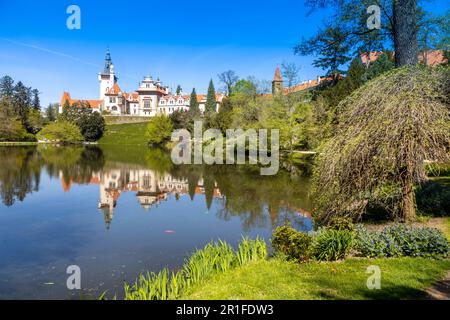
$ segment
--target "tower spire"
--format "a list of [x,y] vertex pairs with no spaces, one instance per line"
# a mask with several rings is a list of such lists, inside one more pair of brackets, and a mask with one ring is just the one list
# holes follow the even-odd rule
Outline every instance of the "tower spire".
[[105,60],[104,73],[105,74],[110,74],[112,62],[110,53],[109,46],[107,48]]
[[275,73],[274,78],[272,82],[272,93],[273,95],[277,94],[281,94],[283,90],[283,81],[281,75],[279,66],[277,66]]

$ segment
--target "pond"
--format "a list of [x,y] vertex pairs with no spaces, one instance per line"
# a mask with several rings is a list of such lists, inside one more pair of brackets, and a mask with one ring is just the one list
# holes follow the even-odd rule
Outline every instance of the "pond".
[[[30,147],[0,147],[0,299],[78,299],[83,297],[94,298],[106,290],[120,295],[124,281],[133,281],[140,272],[157,271],[166,266],[175,270],[195,248],[202,248],[208,241],[222,239],[236,246],[243,236],[264,238],[268,243],[273,228],[288,221],[300,230],[310,230],[312,226],[309,210],[307,167],[300,169],[289,165],[289,170],[282,169],[274,176],[260,176],[258,167],[246,165],[173,165],[169,153],[161,150],[135,146],[94,146],[62,147],[41,145]],[[66,285],[67,276],[66,270],[69,265],[78,265],[81,271],[81,290],[69,290]]]

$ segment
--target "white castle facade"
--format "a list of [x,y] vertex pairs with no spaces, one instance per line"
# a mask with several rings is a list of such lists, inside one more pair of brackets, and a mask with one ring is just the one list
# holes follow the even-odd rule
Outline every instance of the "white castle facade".
[[[115,73],[109,50],[106,54],[104,70],[98,74],[99,90],[99,99],[94,100],[78,99],[72,99],[70,92],[64,92],[60,103],[59,112],[62,113],[64,105],[82,101],[87,102],[94,111],[99,113],[120,116],[145,116],[150,117],[163,114],[169,115],[178,110],[188,110],[190,103],[190,94],[181,93],[177,94],[171,93],[168,86],[163,86],[159,78],[155,80],[150,76],[145,76],[135,91],[131,92],[122,91],[118,84],[118,79]],[[199,104],[200,111],[204,113],[206,100],[206,95],[201,94],[197,94],[197,100]],[[225,96],[224,94],[216,94],[216,111],[218,111]]]

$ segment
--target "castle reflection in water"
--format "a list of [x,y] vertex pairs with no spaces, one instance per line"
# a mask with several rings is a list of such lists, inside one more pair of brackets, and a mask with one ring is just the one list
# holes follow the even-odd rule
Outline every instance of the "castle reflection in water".
[[[94,172],[88,184],[99,185],[99,200],[98,207],[103,213],[106,226],[108,229],[114,216],[114,210],[121,194],[125,192],[134,192],[138,201],[144,210],[149,211],[152,206],[157,206],[171,194],[178,198],[184,195],[189,195],[189,184],[188,179],[178,179],[167,173],[161,174],[153,170],[136,168],[132,169],[114,169],[107,171]],[[203,182],[203,178],[199,178],[195,186],[194,194],[199,195],[205,195],[205,190]],[[68,183],[60,171],[60,179],[64,191],[69,192],[73,183],[79,182],[71,179]],[[222,194],[217,186],[217,182],[214,182],[213,195],[214,198],[222,198]]]

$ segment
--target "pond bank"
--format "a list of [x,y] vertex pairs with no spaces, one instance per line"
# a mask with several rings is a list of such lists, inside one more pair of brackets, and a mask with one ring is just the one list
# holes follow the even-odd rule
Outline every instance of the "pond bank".
[[[202,287],[182,298],[185,299],[289,299],[383,299],[424,299],[428,297],[427,289],[438,281],[442,280],[450,267],[450,260],[436,260],[421,258],[405,258],[360,259],[352,258],[336,262],[310,262],[301,264],[274,259],[256,262],[219,275],[206,282]],[[380,266],[381,272],[381,289],[368,290],[367,285],[367,278],[371,275],[366,273],[367,267],[372,265]]]

